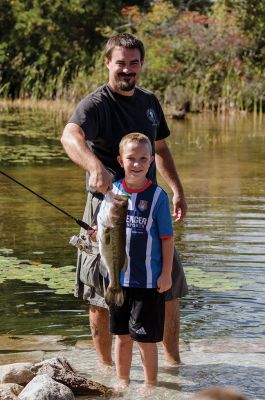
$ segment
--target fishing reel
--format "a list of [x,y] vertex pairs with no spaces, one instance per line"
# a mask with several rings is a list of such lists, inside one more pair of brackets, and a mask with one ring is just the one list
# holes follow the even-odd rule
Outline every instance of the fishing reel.
[[82,252],[87,252],[85,253],[90,254],[92,253],[92,249],[91,242],[85,235],[81,235],[79,236],[75,235],[71,237],[69,243],[70,244],[77,248]]

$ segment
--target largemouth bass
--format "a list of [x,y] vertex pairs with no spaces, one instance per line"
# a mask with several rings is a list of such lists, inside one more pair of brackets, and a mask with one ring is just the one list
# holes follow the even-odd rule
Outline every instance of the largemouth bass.
[[108,191],[102,203],[97,217],[98,229],[99,252],[100,252],[102,263],[108,272],[109,280],[109,285],[106,292],[105,299],[107,304],[114,303],[119,306],[123,305],[124,299],[123,291],[120,285],[120,274],[121,270],[126,270],[127,266],[127,260],[125,247],[126,245],[126,219],[128,203],[128,197],[125,195],[119,195]]

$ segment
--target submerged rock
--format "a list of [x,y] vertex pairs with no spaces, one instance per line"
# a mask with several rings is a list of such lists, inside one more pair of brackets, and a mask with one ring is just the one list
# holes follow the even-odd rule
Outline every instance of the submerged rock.
[[16,336],[6,335],[0,335],[0,351],[8,351],[6,350],[15,351],[40,351],[38,350],[47,351],[60,351],[65,349],[68,347],[65,343],[65,337],[58,335],[20,335]]
[[42,351],[35,351],[23,352],[17,351],[19,352],[13,352],[0,354],[0,365],[6,364],[19,363],[25,363],[25,362],[34,364],[38,362],[41,362],[44,358],[45,353]]
[[15,363],[13,364],[9,364],[0,366],[0,383],[15,383],[24,386],[34,378],[35,374],[31,370],[34,365],[30,363]]
[[54,380],[47,375],[44,374],[34,377],[28,385],[23,389],[18,398],[18,400],[74,400],[75,398],[73,393],[70,388]]
[[23,386],[13,383],[2,383],[4,384],[0,384],[0,399],[3,400],[16,400],[19,393],[23,390]]
[[65,358],[55,358],[46,360],[40,363],[34,365],[31,369],[32,373],[35,375],[45,374],[56,381],[61,383],[67,386],[76,394],[83,395],[81,394],[109,395],[113,393],[112,389],[106,386],[92,380],[86,378],[77,374]]

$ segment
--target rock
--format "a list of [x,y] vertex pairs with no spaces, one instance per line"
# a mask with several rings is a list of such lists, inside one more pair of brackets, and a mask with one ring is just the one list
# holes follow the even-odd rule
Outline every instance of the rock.
[[17,395],[23,390],[23,386],[17,384],[9,383],[3,383],[5,384],[0,384],[0,399],[3,400],[15,400],[17,399]]
[[1,366],[0,367],[0,383],[15,383],[24,386],[32,379],[33,379],[35,375],[31,370],[31,369],[34,365],[30,363],[16,363],[12,364],[9,364]]
[[113,392],[111,388],[94,381],[88,379],[82,376],[80,376],[75,372],[66,359],[62,357],[63,358],[55,358],[46,360],[40,363],[33,366],[31,370],[34,375],[45,374],[56,381],[61,383],[67,386],[76,394],[86,394],[103,395],[110,394]]
[[40,375],[33,378],[31,382],[24,388],[18,397],[18,400],[74,400],[75,398],[73,392],[66,386],[60,383],[55,381],[47,375],[43,374],[45,375]]

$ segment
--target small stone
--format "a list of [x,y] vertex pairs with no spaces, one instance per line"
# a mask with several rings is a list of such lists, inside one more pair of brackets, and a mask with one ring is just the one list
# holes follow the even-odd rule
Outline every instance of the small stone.
[[31,369],[34,365],[31,363],[15,363],[13,364],[9,364],[0,366],[0,383],[15,383],[24,386],[36,375],[31,371]]
[[11,383],[2,383],[4,384],[0,384],[0,399],[3,400],[15,400],[17,399],[17,395],[23,390],[23,386],[17,384]]

